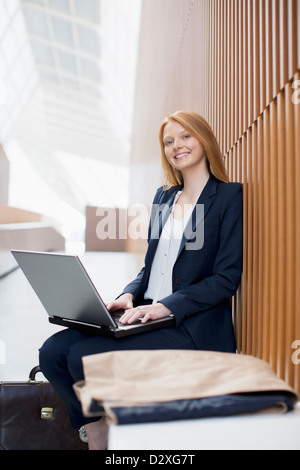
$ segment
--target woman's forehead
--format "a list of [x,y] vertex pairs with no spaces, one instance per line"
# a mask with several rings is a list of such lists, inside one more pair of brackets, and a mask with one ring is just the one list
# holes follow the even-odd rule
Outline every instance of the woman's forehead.
[[163,135],[165,136],[169,134],[169,133],[178,132],[183,132],[187,130],[179,123],[171,120],[165,126]]

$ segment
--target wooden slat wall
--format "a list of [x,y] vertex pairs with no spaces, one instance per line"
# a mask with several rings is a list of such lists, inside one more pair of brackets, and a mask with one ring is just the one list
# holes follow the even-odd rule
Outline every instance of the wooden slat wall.
[[233,303],[233,311],[239,352],[255,355],[269,362],[280,377],[286,380],[300,393],[300,365],[292,363],[293,341],[300,339],[300,104],[294,104],[292,98],[295,81],[300,79],[300,48],[299,44],[300,0],[192,0],[186,3],[186,21],[166,102],[166,111],[171,112],[177,109],[190,109],[200,112],[210,123],[219,141],[231,179],[244,184],[244,267],[242,283]]

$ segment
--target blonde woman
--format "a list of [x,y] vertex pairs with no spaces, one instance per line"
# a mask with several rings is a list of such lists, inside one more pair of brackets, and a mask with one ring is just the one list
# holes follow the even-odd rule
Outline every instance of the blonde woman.
[[162,165],[165,181],[155,194],[149,229],[149,241],[144,267],[133,281],[126,286],[122,294],[108,306],[109,311],[125,310],[121,322],[130,324],[142,316],[142,322],[165,317],[173,313],[175,320],[174,326],[119,339],[88,335],[80,331],[67,329],[49,338],[40,350],[40,365],[45,375],[67,403],[73,427],[84,426],[90,449],[101,448],[105,426],[103,420],[95,421],[82,417],[81,406],[74,395],[72,384],[83,379],[81,358],[87,355],[116,350],[167,349],[187,349],[235,352],[235,343],[230,302],[239,285],[242,271],[242,184],[229,182],[217,141],[209,125],[198,113],[179,111],[166,117],[159,130]]

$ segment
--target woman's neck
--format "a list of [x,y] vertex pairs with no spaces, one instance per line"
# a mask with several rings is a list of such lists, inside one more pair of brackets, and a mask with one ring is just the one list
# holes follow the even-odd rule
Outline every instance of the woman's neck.
[[194,200],[200,195],[204,188],[210,176],[208,169],[206,171],[198,172],[190,172],[187,174],[183,175],[183,181],[184,185],[183,192],[186,198],[190,200]]

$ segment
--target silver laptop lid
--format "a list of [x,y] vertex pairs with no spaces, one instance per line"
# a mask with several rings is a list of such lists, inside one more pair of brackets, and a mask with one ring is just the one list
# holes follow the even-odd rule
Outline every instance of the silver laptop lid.
[[106,308],[104,303],[83,266],[80,260],[77,256],[62,254],[12,250],[13,255],[44,307],[50,317],[56,317],[73,320],[86,323],[115,328],[116,325]]

